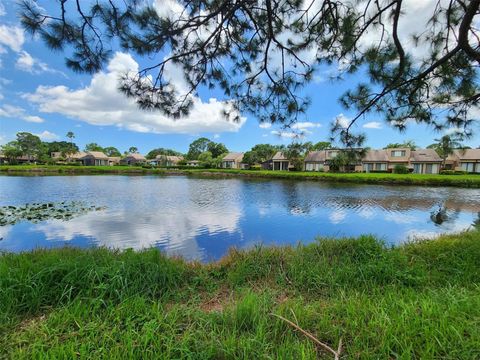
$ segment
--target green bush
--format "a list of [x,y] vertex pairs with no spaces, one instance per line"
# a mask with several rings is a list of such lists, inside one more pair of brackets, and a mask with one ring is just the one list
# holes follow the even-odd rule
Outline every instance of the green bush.
[[206,168],[202,166],[192,167],[194,166],[180,165],[174,165],[172,166],[158,166],[158,168],[165,169],[176,169],[180,170],[197,169],[204,169]]
[[409,173],[409,169],[406,166],[402,165],[395,165],[393,172],[397,174],[405,174]]
[[442,175],[464,175],[469,174],[469,173],[465,171],[451,170],[441,170],[440,173]]

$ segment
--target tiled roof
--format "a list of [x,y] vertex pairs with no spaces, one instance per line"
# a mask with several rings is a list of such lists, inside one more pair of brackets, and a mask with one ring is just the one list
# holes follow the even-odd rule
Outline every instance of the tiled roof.
[[388,155],[386,150],[368,150],[365,156],[362,160],[362,161],[367,162],[388,162]]
[[237,161],[241,162],[243,159],[244,153],[238,152],[231,152],[224,156],[222,160],[225,161]]
[[272,160],[282,161],[286,161],[289,160],[285,157],[284,153],[279,151],[279,152],[276,153],[272,158]]
[[411,152],[410,162],[441,162],[442,160],[435,150],[431,149],[418,149],[416,150]]

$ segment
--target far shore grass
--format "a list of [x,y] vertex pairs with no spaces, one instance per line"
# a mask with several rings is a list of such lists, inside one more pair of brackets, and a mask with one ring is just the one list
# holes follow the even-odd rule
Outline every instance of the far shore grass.
[[168,258],[155,248],[141,252],[66,248],[0,255],[0,358],[13,359],[126,359],[334,359],[333,355],[325,351],[277,315],[289,320],[335,350],[342,340],[341,359],[479,359],[480,353],[480,232],[476,230],[390,248],[372,236],[341,239],[320,239],[315,243],[293,247],[259,247],[246,251],[233,250],[221,261],[210,264],[189,263],[177,258]]
[[130,174],[134,175],[151,174],[166,175],[179,174],[203,176],[231,176],[265,178],[307,180],[354,183],[412,185],[468,187],[473,188],[480,188],[480,175],[476,174],[456,175],[401,174],[381,173],[338,173],[308,172],[253,170],[221,169],[184,169],[146,168],[138,166],[69,166],[47,165],[18,165],[14,166],[2,165],[0,169],[0,174],[31,174],[44,175],[67,174]]

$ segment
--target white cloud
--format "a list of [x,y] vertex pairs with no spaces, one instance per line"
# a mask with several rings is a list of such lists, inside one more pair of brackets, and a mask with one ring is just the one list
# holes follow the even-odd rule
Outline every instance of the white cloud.
[[[193,97],[194,106],[188,116],[175,120],[165,116],[159,112],[140,110],[133,100],[125,97],[117,90],[119,76],[127,72],[137,72],[139,67],[136,61],[128,54],[117,52],[108,65],[106,72],[99,72],[93,76],[89,85],[80,89],[71,89],[65,86],[39,86],[34,93],[24,95],[24,98],[38,105],[41,112],[50,113],[57,113],[98,126],[111,125],[137,132],[172,133],[198,134],[200,132],[215,132],[238,131],[246,121],[246,117],[241,117],[239,122],[232,121],[234,110],[228,120],[223,115],[224,110],[233,110],[228,102],[221,102],[212,97],[208,102],[204,102],[199,98]],[[178,89],[183,90],[185,81],[181,70],[172,66],[166,69],[169,77]]]
[[298,122],[291,126],[292,129],[300,130],[304,130],[314,128],[319,128],[323,126],[319,123],[309,122]]
[[27,51],[22,50],[19,54],[19,56],[16,62],[15,67],[20,70],[28,72],[34,74],[39,74],[44,72],[61,74],[65,77],[67,76],[62,72],[51,68],[45,63],[36,58],[32,57]]
[[382,129],[382,127],[383,127],[381,122],[371,121],[373,122],[368,122],[363,125],[363,128],[372,129]]
[[[297,122],[290,127],[291,131],[281,130],[273,130],[269,133],[287,139],[302,139],[308,135],[314,133],[308,129],[317,128],[323,126],[319,123],[309,122]],[[269,128],[270,126],[261,126],[267,123],[262,123],[264,124],[260,124],[260,127],[265,128]]]
[[272,125],[271,123],[267,122],[263,122],[259,124],[259,127],[263,129],[267,129],[271,127]]
[[11,105],[6,104],[1,107],[0,108],[0,117],[13,118],[35,123],[40,123],[45,122],[43,121],[45,120],[38,116],[27,115],[26,110],[20,107],[13,106]]
[[301,133],[284,131],[276,130],[272,130],[270,133],[273,135],[280,136],[278,137],[289,139],[294,139],[303,138],[305,135]]
[[46,130],[41,133],[37,134],[36,134],[41,140],[46,141],[50,141],[59,139],[59,137],[57,134],[50,132]]
[[342,113],[338,114],[335,119],[335,124],[337,124],[341,127],[343,128],[347,128],[350,123],[351,120]]
[[39,123],[43,123],[44,121],[42,117],[36,116],[27,115],[22,118],[22,119],[28,122]]
[[19,26],[14,26],[0,25],[0,44],[8,47],[12,50],[16,52],[20,52],[22,48],[23,44],[25,40],[23,31]]
[[214,134],[213,138],[215,139],[219,139],[220,138],[220,134]]
[[0,16],[2,16],[6,15],[6,11],[4,6],[2,2],[0,0]]
[[29,53],[25,51],[21,51],[18,58],[15,66],[19,69],[24,71],[33,72],[33,68],[35,64],[35,60],[33,58]]

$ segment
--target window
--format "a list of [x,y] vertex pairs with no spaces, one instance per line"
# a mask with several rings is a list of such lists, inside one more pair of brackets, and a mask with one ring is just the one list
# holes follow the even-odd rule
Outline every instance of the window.
[[422,173],[423,168],[422,164],[413,164],[413,172],[418,174],[421,173]]
[[406,155],[406,151],[404,150],[395,150],[391,152],[391,156],[394,157],[405,157]]
[[380,171],[386,171],[386,165],[388,164],[384,163],[379,163],[375,164],[375,170]]
[[474,172],[475,170],[475,163],[470,163],[471,162],[467,163],[462,163],[461,166],[462,170],[465,171],[470,172]]
[[364,170],[365,172],[369,172],[373,170],[373,164],[367,163],[368,164],[364,164]]

